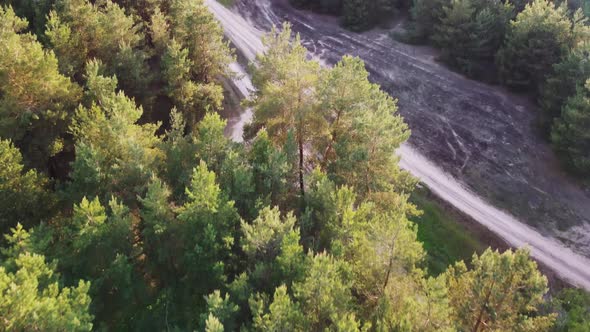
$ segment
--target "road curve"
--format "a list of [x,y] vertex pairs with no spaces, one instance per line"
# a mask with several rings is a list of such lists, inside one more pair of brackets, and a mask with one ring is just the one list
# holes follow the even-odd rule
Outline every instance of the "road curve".
[[[475,194],[434,164],[408,144],[404,144],[397,152],[401,157],[400,166],[411,173],[432,190],[435,194],[475,220],[516,248],[525,246],[530,248],[532,256],[547,267],[554,271],[562,279],[574,285],[590,291],[590,260],[574,252],[555,239],[544,236],[531,227],[519,221],[513,216],[491,205]],[[223,27],[226,35],[238,49],[249,61],[253,61],[257,53],[264,50],[260,38],[264,33],[255,28],[238,14],[226,8],[213,0],[204,0],[207,5]],[[233,70],[242,74],[237,83],[241,92],[247,96],[247,91],[252,91],[253,87],[238,64],[232,64]],[[231,137],[236,140],[241,140],[242,125],[251,117],[251,112],[237,121],[233,119]]]

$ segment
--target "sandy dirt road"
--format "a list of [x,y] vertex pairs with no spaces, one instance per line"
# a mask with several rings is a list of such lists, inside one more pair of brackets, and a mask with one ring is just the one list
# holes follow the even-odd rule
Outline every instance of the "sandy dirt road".
[[[484,164],[489,158],[483,158],[479,163],[470,147],[477,145],[483,133],[469,141],[466,137],[468,122],[452,122],[452,114],[440,114],[432,111],[433,103],[440,103],[443,110],[462,105],[468,110],[474,108],[485,116],[493,116],[495,106],[500,109],[513,108],[517,114],[506,120],[505,127],[487,135],[488,144],[492,146],[496,139],[499,145],[508,144],[509,134],[521,138],[531,132],[520,132],[507,122],[531,121],[525,105],[518,105],[513,97],[479,83],[466,80],[433,62],[427,51],[405,49],[395,56],[398,61],[405,56],[410,63],[396,67],[384,60],[373,60],[385,55],[372,56],[365,53],[373,47],[387,49],[392,42],[375,35],[370,36],[360,35],[350,36],[329,22],[330,18],[321,21],[309,14],[300,14],[304,17],[286,15],[282,10],[290,12],[281,5],[277,7],[265,0],[238,2],[238,9],[229,10],[213,0],[205,1],[224,28],[226,35],[245,58],[252,61],[256,53],[264,51],[260,38],[267,29],[285,19],[293,23],[294,30],[301,33],[310,52],[328,65],[337,61],[342,54],[356,54],[365,60],[374,80],[380,83],[385,80],[385,89],[400,100],[400,109],[412,128],[414,139],[397,151],[401,157],[401,166],[411,172],[440,197],[480,223],[515,247],[529,246],[533,256],[565,280],[573,284],[590,290],[590,260],[567,246],[545,227],[540,230],[518,220],[512,215],[494,206],[474,192],[465,182],[467,172],[474,167],[492,167]],[[387,84],[392,87],[399,83],[391,83],[397,75],[408,75],[404,78],[411,81],[424,77],[428,85],[417,83],[417,93],[402,89],[397,94],[387,88]],[[233,139],[240,140],[243,126],[251,117],[251,113],[247,110],[239,116],[229,120],[230,135]],[[244,70],[237,63],[232,65],[232,69],[239,74],[235,84],[245,97],[253,89]],[[501,172],[503,181],[519,181],[514,176]],[[585,194],[573,187],[567,188],[583,200]],[[424,126],[431,129],[417,130],[419,121],[425,122]],[[518,150],[512,153],[522,154],[524,147],[511,147]],[[578,252],[585,252],[583,244],[577,243],[573,248],[583,248]],[[429,134],[445,131],[444,138]],[[326,23],[330,28],[315,25],[317,21]],[[501,165],[504,161],[493,158],[494,164]],[[420,110],[406,111],[413,104]],[[432,144],[439,150],[432,154]],[[445,154],[442,162],[437,154]],[[409,68],[407,74],[399,68]],[[430,93],[424,94],[426,88],[431,89]],[[487,150],[478,152],[484,154],[491,152]],[[378,65],[383,65],[383,69],[376,69]],[[469,105],[466,100],[475,101]],[[507,134],[501,131],[515,131]],[[511,148],[502,146],[499,150]],[[357,38],[367,38],[366,42]],[[426,115],[435,119],[425,119]]]

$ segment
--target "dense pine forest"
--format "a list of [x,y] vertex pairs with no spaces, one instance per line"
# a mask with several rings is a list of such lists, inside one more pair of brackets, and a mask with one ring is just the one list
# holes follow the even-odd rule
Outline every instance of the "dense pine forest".
[[[556,331],[590,331],[590,295],[573,288],[549,293],[548,282],[526,249],[501,252],[490,248],[438,271],[427,269],[427,252],[417,236],[421,212],[410,199],[418,181],[399,167],[394,150],[409,138],[410,131],[397,111],[396,100],[370,82],[362,60],[347,56],[330,69],[307,57],[307,51],[286,23],[264,37],[266,50],[250,68],[256,92],[242,104],[255,112],[242,143],[233,142],[223,134],[228,122],[219,115],[224,106],[224,82],[234,74],[227,68],[237,58],[202,0],[0,0],[0,233],[0,331]],[[555,146],[575,172],[590,172],[590,91],[587,41],[590,31],[582,14],[539,0],[528,5],[474,0],[418,0],[408,3],[386,3],[387,8],[413,8],[413,34],[439,44],[447,60],[465,70],[495,54],[503,82],[536,91],[542,100],[545,124]]]

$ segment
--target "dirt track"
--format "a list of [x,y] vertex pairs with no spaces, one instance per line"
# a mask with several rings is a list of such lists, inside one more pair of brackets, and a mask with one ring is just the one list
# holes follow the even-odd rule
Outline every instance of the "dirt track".
[[[590,261],[565,247],[568,246],[590,257],[590,196],[550,167],[555,164],[549,149],[536,138],[531,128],[534,116],[531,105],[524,99],[512,96],[494,87],[468,80],[435,63],[431,50],[399,44],[393,41],[382,30],[358,35],[342,30],[332,18],[296,11],[279,1],[271,3],[264,0],[240,0],[234,13],[214,2],[207,0],[210,6],[226,30],[227,35],[246,58],[252,58],[254,54],[262,49],[259,39],[261,32],[287,19],[301,36],[309,50],[328,64],[332,64],[345,54],[359,55],[366,63],[373,79],[399,100],[400,111],[413,130],[411,145],[400,149],[403,167],[415,174],[437,194],[515,246],[529,245],[535,257],[571,282],[590,289]],[[476,192],[494,205],[507,210],[535,228],[525,225],[512,216],[494,207],[471,192]],[[243,20],[237,13],[248,19]]]

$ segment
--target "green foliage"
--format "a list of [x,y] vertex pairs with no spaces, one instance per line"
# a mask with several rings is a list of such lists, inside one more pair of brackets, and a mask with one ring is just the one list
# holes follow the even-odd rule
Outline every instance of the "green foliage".
[[46,263],[43,256],[34,254],[22,254],[15,258],[16,270],[8,270],[0,265],[0,314],[3,322],[0,327],[0,331],[33,331],[37,330],[48,331],[90,331],[92,327],[92,316],[88,311],[91,300],[87,293],[90,286],[88,282],[80,281],[76,287],[60,287],[53,266]]
[[254,314],[253,325],[255,331],[304,331],[304,316],[298,304],[294,303],[287,292],[287,287],[283,285],[275,289],[272,303],[268,306],[268,310],[264,308],[264,301],[252,302],[252,310]]
[[585,332],[590,331],[590,294],[581,289],[569,288],[561,291],[553,300],[552,304],[556,307],[556,311],[560,313],[560,317],[558,317],[556,325],[553,330],[557,332]]
[[220,321],[214,316],[210,313],[206,321],[206,326],[205,331],[208,332],[222,332],[224,331],[224,327]]
[[0,0],[0,5],[5,6],[11,6],[19,17],[26,19],[30,24],[30,30],[39,37],[42,37],[48,14],[55,1],[53,0]]
[[[56,0],[55,8],[49,15],[46,34],[54,51],[60,60],[60,68],[62,72],[70,76],[79,77],[85,72],[86,61],[92,58],[98,59],[105,63],[110,75],[119,74],[116,69],[121,56],[128,57],[123,50],[130,47],[131,52],[137,51],[143,40],[143,36],[140,31],[141,27],[133,16],[128,16],[122,8],[109,0],[94,4],[84,0]],[[140,53],[134,53],[139,58],[131,60],[141,62],[141,57]],[[125,80],[133,78],[122,75],[117,75]]]
[[275,28],[263,41],[268,49],[265,54],[257,56],[258,66],[254,70],[252,81],[257,90],[251,101],[254,108],[254,121],[266,127],[270,137],[274,138],[276,144],[285,144],[289,133],[293,129],[298,151],[298,162],[297,169],[299,177],[299,184],[300,194],[303,195],[305,190],[303,181],[305,158],[304,149],[306,145],[313,144],[325,133],[326,121],[316,109],[317,101],[314,88],[321,71],[319,62],[306,60],[307,51],[301,44],[298,36],[294,43],[290,43],[291,31],[289,24],[284,24],[282,32],[278,32]]
[[233,57],[227,43],[223,39],[223,32],[219,24],[208,10],[202,0],[172,0],[169,5],[170,28],[172,37],[180,43],[188,50],[188,54],[187,59],[192,63],[191,70],[191,78],[196,82],[201,82],[208,83],[213,82],[217,76],[225,74],[228,67],[226,66],[232,61]]
[[150,36],[153,44],[155,53],[160,56],[164,54],[164,50],[165,51],[170,40],[169,24],[166,16],[160,9],[156,9],[150,18],[149,31]]
[[[304,194],[303,172],[305,164],[316,163],[327,171],[340,184],[346,184],[355,187],[361,195],[378,195],[394,188],[399,189],[413,186],[408,175],[397,167],[398,158],[392,152],[409,137],[409,131],[400,117],[396,115],[397,108],[394,100],[369,81],[363,62],[359,58],[346,57],[331,70],[321,70],[317,62],[307,60],[305,51],[298,38],[290,44],[291,28],[286,24],[281,32],[273,31],[265,41],[268,48],[266,53],[258,58],[259,67],[254,68],[253,83],[259,90],[250,102],[255,111],[255,122],[265,127],[270,137],[275,137],[275,144],[284,145],[292,130],[299,152],[298,166],[300,193]],[[317,151],[317,155],[303,153],[307,146]]]
[[75,205],[72,217],[60,221],[60,226],[54,236],[55,245],[51,250],[53,257],[59,258],[59,266],[61,270],[68,271],[68,280],[86,279],[91,281],[90,292],[94,300],[92,306],[99,323],[115,322],[121,326],[129,325],[128,319],[138,298],[136,292],[141,295],[141,279],[134,271],[130,260],[133,255],[133,249],[131,241],[132,217],[129,210],[115,199],[111,199],[109,203],[109,211],[103,206],[97,198],[90,200],[83,198],[79,204]]
[[263,193],[265,196],[263,200],[267,205],[275,204],[279,204],[279,200],[287,197],[289,174],[292,174],[292,164],[286,150],[275,147],[270,139],[266,130],[261,130],[254,139],[248,154],[248,161],[252,166],[253,178],[256,188],[256,193]]
[[18,149],[8,140],[0,140],[0,232],[3,234],[18,223],[23,224],[26,228],[35,225],[51,216],[55,203],[55,197],[47,190],[48,184],[48,179],[34,170],[29,170],[25,172],[22,162],[22,157]]
[[568,99],[562,110],[561,118],[556,120],[551,133],[551,140],[556,150],[568,167],[578,174],[585,175],[590,174],[590,131],[587,129],[590,128],[590,81],[586,81],[585,88],[579,88],[575,96]]
[[174,280],[185,280],[177,290],[178,301],[179,305],[185,304],[185,309],[201,303],[198,298],[199,294],[204,295],[222,287],[226,279],[224,273],[232,267],[226,264],[233,261],[232,249],[234,245],[239,217],[232,201],[228,201],[224,198],[216,181],[215,173],[208,170],[206,164],[201,161],[200,165],[194,170],[190,186],[186,189],[188,200],[178,211],[177,222],[175,222],[171,230],[170,238],[180,244],[171,248],[177,251],[170,252],[174,272],[168,276]]
[[197,149],[194,143],[194,139],[189,135],[185,135],[186,128],[186,124],[181,113],[173,109],[170,114],[171,120],[171,127],[166,134],[167,140],[161,143],[161,149],[164,154],[164,164],[161,172],[162,176],[171,187],[173,197],[180,201],[185,192],[185,188],[189,185],[192,172],[192,167],[197,164]]
[[248,258],[254,262],[261,261],[272,261],[278,254],[283,239],[288,233],[292,231],[295,223],[295,218],[291,213],[282,219],[280,215],[280,211],[276,207],[272,209],[267,207],[260,211],[259,216],[255,219],[251,225],[243,221],[241,226],[244,234],[242,241],[242,247]]
[[473,268],[469,270],[462,261],[447,270],[447,278],[450,294],[450,302],[454,310],[453,319],[461,330],[483,331],[488,329],[507,330],[540,331],[548,330],[552,326],[555,319],[554,315],[542,315],[537,312],[539,306],[543,301],[543,297],[547,290],[547,279],[537,269],[536,263],[529,258],[529,252],[525,249],[519,249],[514,252],[508,251],[502,254],[489,249],[479,256],[474,254],[472,261]]
[[373,13],[375,11],[373,7],[373,1],[363,0],[342,0],[342,6],[343,24],[347,27],[354,31],[360,31],[366,29],[372,25]]
[[470,0],[453,0],[449,5],[444,7],[440,24],[435,27],[435,33],[432,38],[442,51],[444,60],[452,66],[456,67],[470,76],[481,76],[483,69],[481,63],[492,63],[495,54],[499,49],[509,22],[512,17],[513,9],[509,2],[505,3],[498,0],[492,1]]
[[580,11],[576,12],[570,20],[565,6],[556,7],[553,3],[547,0],[535,0],[522,11],[511,24],[508,30],[505,43],[498,53],[497,59],[501,80],[509,86],[516,89],[536,89],[540,83],[544,81],[546,75],[551,72],[552,65],[556,63],[574,46],[580,41],[590,37],[588,28],[585,23],[586,19]]
[[189,50],[183,47],[173,39],[169,44],[162,58],[163,74],[164,79],[167,83],[166,92],[183,113],[185,118],[188,122],[189,128],[193,128],[201,118],[204,111],[209,108],[215,110],[220,108],[223,100],[223,92],[220,85],[213,83],[195,83],[191,78],[194,73],[192,73],[196,66],[189,57]]
[[171,194],[167,186],[158,179],[154,177],[148,186],[144,199],[143,197],[138,200],[141,205],[141,218],[144,224],[142,233],[143,237],[143,245],[144,251],[148,258],[149,267],[155,274],[160,264],[165,264],[166,256],[163,249],[166,239],[166,235],[174,220],[174,215],[169,203]]
[[[5,126],[0,143],[0,220],[5,228],[16,225],[6,238],[0,270],[0,330],[101,330],[216,331],[450,331],[474,328],[473,308],[484,308],[480,321],[497,330],[546,330],[554,317],[538,312],[547,283],[525,253],[488,253],[475,257],[472,270],[460,263],[434,279],[423,271],[425,253],[412,219],[420,214],[408,199],[416,181],[399,167],[395,151],[410,135],[397,110],[396,102],[369,80],[362,60],[346,56],[330,70],[309,59],[306,51],[287,25],[264,38],[268,47],[253,69],[253,81],[258,90],[248,103],[255,112],[250,141],[239,145],[223,135],[228,123],[213,111],[221,107],[221,79],[233,58],[220,28],[201,0],[119,0],[115,1],[57,0],[47,19],[46,40],[58,55],[60,62],[25,31],[28,25],[7,8],[0,12],[0,42],[11,56],[0,59],[0,123]],[[442,22],[435,30],[444,44],[459,42],[448,54],[467,61],[488,61],[497,47],[508,6],[495,1],[440,1],[440,13],[424,13]],[[405,1],[322,1],[316,3],[322,11],[339,11],[343,5],[358,27],[377,22],[409,3]],[[43,150],[46,157],[62,150],[52,161],[64,170],[57,189],[64,199],[56,205],[46,178],[27,168]],[[560,310],[571,328],[585,323],[582,299],[568,296]],[[582,131],[565,123],[576,122],[585,103],[572,100],[555,132],[582,135]],[[558,82],[584,62],[585,52],[576,51],[556,69]],[[32,12],[31,1],[18,2],[18,12],[36,20],[32,27],[38,34],[38,12]],[[570,96],[558,90],[547,99],[556,104]],[[85,85],[84,92],[58,73],[58,69]],[[424,2],[420,5],[438,10],[438,4]],[[571,34],[583,34],[585,30],[576,25]],[[48,2],[41,1],[37,10],[45,12]],[[24,152],[25,167],[20,153],[5,136]],[[447,231],[441,234],[445,241],[454,241]],[[569,78],[573,87],[582,75]],[[23,118],[30,111],[40,118]],[[19,222],[34,227],[27,232]],[[70,174],[64,166],[72,160]],[[577,98],[584,102],[585,90]]]
[[329,135],[323,136],[318,148],[321,154],[320,164],[328,170],[328,174],[338,185],[343,184],[353,187],[361,196],[376,195],[393,190],[402,190],[413,187],[413,183],[408,174],[398,169],[398,159],[393,152],[410,136],[410,131],[397,112],[396,101],[380,89],[378,85],[370,83],[364,64],[359,58],[345,56],[341,61],[323,75],[318,88],[321,103],[320,107],[329,123],[328,130]]
[[[208,314],[201,314],[202,318],[205,322],[206,330],[213,329],[219,329],[219,326],[228,330],[229,331],[233,331],[237,330],[237,325],[233,318],[238,309],[236,305],[231,302],[228,294],[223,297],[218,289],[207,296],[206,300],[208,308]],[[219,324],[210,321],[212,316],[218,320]]]
[[166,0],[114,0],[112,1],[118,4],[129,12],[139,15],[142,19],[146,20],[155,12],[161,9],[166,6]]
[[562,109],[568,98],[573,97],[578,90],[582,89],[587,78],[590,77],[590,49],[588,43],[582,43],[575,48],[565,57],[558,63],[553,66],[553,74],[549,75],[545,83],[542,88],[542,93],[540,101],[541,107],[540,125],[544,134],[549,135],[553,121],[561,116]]
[[241,239],[241,246],[246,256],[250,272],[251,284],[258,290],[271,291],[280,284],[297,276],[300,268],[303,264],[303,251],[299,244],[298,229],[294,229],[295,218],[291,213],[281,219],[279,208],[266,208],[260,211],[258,217],[250,224],[243,221],[241,226],[243,235]]
[[348,277],[349,269],[346,263],[338,260],[326,253],[318,253],[312,259],[303,281],[294,283],[293,288],[294,297],[298,300],[305,315],[303,324],[306,330],[321,331],[331,326],[345,317],[350,311],[352,307],[352,296],[350,290],[350,282]]
[[80,89],[67,78],[59,74],[57,60],[53,53],[45,50],[32,34],[24,32],[29,24],[24,20],[17,17],[11,8],[0,7],[0,47],[3,51],[3,55],[0,59],[0,137],[11,140],[22,149],[25,159],[29,165],[45,168],[47,159],[62,150],[63,144],[63,135],[66,130],[72,111],[80,97]]
[[224,130],[227,124],[227,121],[223,119],[216,113],[207,113],[203,119],[198,124],[194,136],[199,158],[215,171],[219,173],[224,160],[230,149],[230,141],[224,134]]
[[159,163],[161,152],[158,148],[158,138],[155,134],[157,125],[151,124],[140,125],[136,124],[143,112],[142,108],[136,106],[134,101],[125,96],[122,92],[116,93],[112,89],[115,85],[114,78],[101,77],[98,73],[98,66],[90,65],[88,74],[89,90],[88,94],[97,97],[88,108],[80,106],[77,111],[70,130],[74,136],[76,144],[76,159],[72,165],[71,181],[68,185],[67,191],[71,201],[76,201],[85,196],[93,197],[97,196],[104,200],[109,199],[110,194],[115,194],[128,203],[145,190],[145,185],[156,170]]
[[415,41],[424,41],[428,40],[434,36],[435,28],[440,25],[442,19],[444,14],[444,7],[450,4],[450,0],[414,0],[410,13],[413,21],[409,34],[406,38]]

